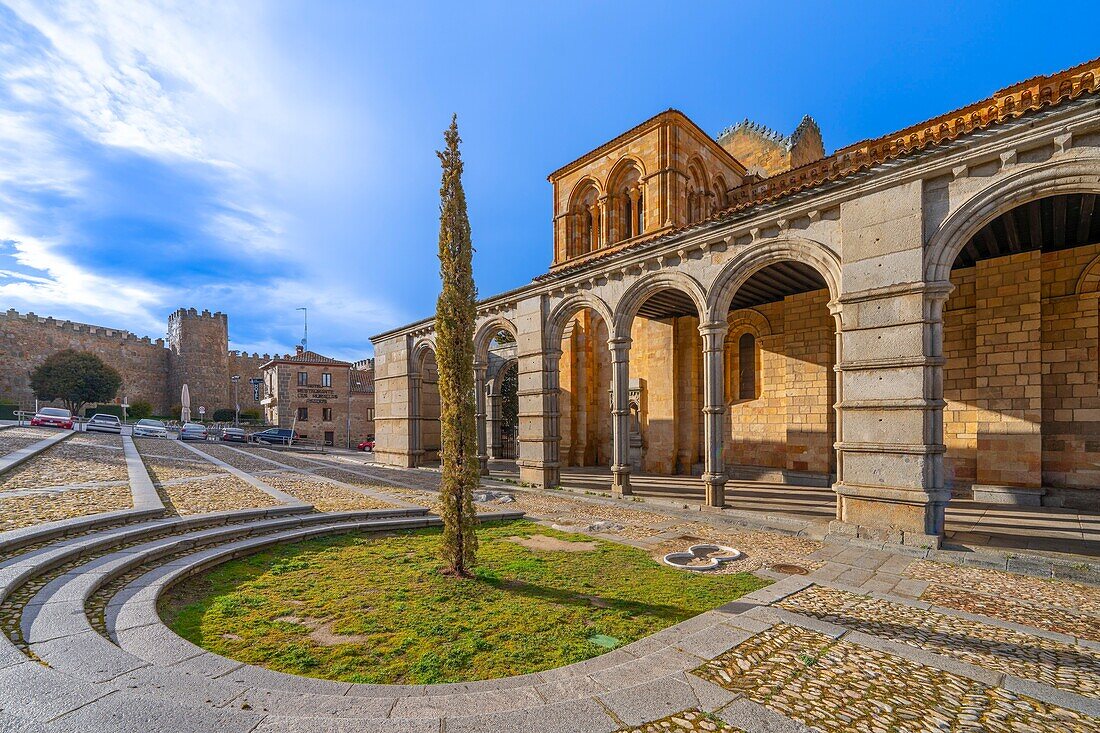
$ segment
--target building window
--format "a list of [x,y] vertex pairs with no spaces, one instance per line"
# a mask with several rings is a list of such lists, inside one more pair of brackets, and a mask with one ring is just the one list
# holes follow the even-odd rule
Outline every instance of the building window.
[[297,382],[299,386],[308,386],[308,373],[300,370],[297,374]]
[[366,413],[366,419],[369,421],[374,421],[374,408],[367,408]]
[[322,378],[321,383],[322,387],[331,387],[332,383],[332,377],[331,373],[322,373]]
[[326,407],[322,409],[322,420],[326,422],[331,422],[333,418],[332,412],[332,408]]
[[755,337],[750,333],[744,333],[738,341],[738,400],[751,400],[757,397],[756,348]]
[[298,407],[297,410],[297,421],[304,421],[308,420],[308,407]]

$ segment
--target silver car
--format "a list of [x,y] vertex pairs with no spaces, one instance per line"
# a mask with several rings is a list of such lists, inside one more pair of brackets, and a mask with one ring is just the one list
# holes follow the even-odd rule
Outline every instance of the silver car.
[[86,432],[104,432],[117,434],[121,434],[122,430],[122,424],[118,417],[113,415],[97,413],[91,417],[85,427]]
[[191,423],[189,422],[184,424],[180,430],[179,439],[184,441],[193,440],[198,440],[203,441],[207,440],[208,434],[207,428],[201,424]]
[[150,419],[141,419],[134,424],[132,431],[133,437],[167,438],[167,431],[166,427],[162,421]]

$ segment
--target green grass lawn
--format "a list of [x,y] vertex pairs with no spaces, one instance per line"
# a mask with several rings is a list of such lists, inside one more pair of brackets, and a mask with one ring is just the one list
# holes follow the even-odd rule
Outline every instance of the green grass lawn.
[[[609,650],[590,639],[602,635],[626,644],[734,599],[768,583],[749,574],[711,576],[677,571],[658,564],[640,549],[560,532],[526,521],[479,527],[479,563],[475,578],[463,580],[440,575],[436,551],[440,530],[430,529],[383,535],[345,534],[277,548],[225,564],[176,586],[162,601],[161,614],[178,634],[218,654],[281,671],[352,682],[421,684],[487,679],[545,670],[596,656]],[[540,535],[594,546],[582,552],[526,548],[511,539]]]

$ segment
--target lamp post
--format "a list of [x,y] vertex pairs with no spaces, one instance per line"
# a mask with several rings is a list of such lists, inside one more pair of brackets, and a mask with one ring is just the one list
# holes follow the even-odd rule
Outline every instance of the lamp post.
[[240,410],[239,401],[239,389],[240,375],[235,375],[231,377],[234,388],[234,396],[235,410],[234,427],[239,427],[239,414]]

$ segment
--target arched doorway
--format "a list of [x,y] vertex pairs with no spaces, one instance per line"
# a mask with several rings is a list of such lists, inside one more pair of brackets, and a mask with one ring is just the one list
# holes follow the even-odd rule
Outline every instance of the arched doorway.
[[607,346],[609,337],[608,326],[604,318],[593,308],[583,307],[570,317],[562,330],[558,374],[559,389],[558,398],[560,432],[559,457],[562,468],[574,468],[610,466],[612,449],[611,414],[609,399],[610,381],[610,353]]
[[1100,218],[1097,214],[1097,191],[1057,193],[1020,202],[986,219],[955,253],[949,276],[954,289],[944,305],[942,335],[944,412],[943,416],[944,478],[953,495],[990,503],[1100,509],[1100,391],[1097,342],[1100,262]]
[[438,371],[434,349],[426,343],[415,352],[410,405],[414,411],[412,415],[412,452],[415,466],[438,463],[441,444],[441,409],[438,382]]
[[731,300],[726,317],[728,328],[725,341],[725,389],[727,410],[724,434],[724,463],[732,479],[828,488],[832,485],[836,473],[835,428],[836,381],[835,376],[836,323],[828,307],[831,297],[826,280],[812,265],[785,259],[756,270],[739,285]]

